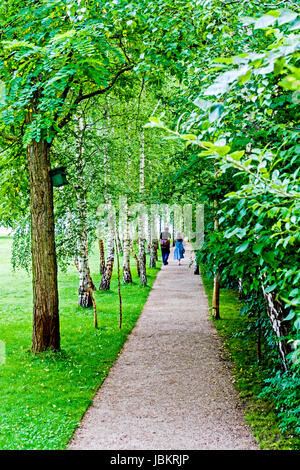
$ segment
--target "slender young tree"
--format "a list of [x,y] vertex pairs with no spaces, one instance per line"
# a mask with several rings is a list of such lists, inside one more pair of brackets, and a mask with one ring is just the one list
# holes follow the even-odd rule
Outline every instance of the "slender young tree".
[[114,261],[115,248],[116,228],[116,218],[115,211],[114,207],[112,203],[112,197],[108,190],[108,185],[111,176],[110,161],[108,138],[113,132],[113,128],[111,125],[111,121],[109,113],[109,100],[107,100],[105,113],[106,127],[104,131],[104,136],[106,139],[104,151],[104,160],[105,182],[104,180],[105,188],[105,193],[104,198],[106,202],[108,214],[108,228],[107,251],[107,256],[105,269],[102,276],[99,288],[99,290],[110,290],[110,284],[113,271]]
[[127,199],[124,205],[124,240],[123,244],[124,248],[123,257],[123,282],[126,283],[132,283],[132,277],[130,267],[130,246],[131,242],[130,240],[129,221],[128,208],[128,204]]
[[142,141],[140,155],[140,178],[139,191],[141,203],[140,207],[138,224],[138,228],[139,234],[138,233],[139,243],[139,262],[140,280],[142,286],[147,286],[146,261],[146,256],[145,245],[146,241],[145,236],[145,217],[144,204],[145,182],[145,144],[144,133],[142,133]]
[[[220,275],[219,268],[217,265],[215,268],[214,284],[213,289],[213,298],[212,302],[213,316],[216,320],[220,319]],[[214,201],[214,230],[217,232],[219,229],[219,224],[218,207],[219,207],[217,198]],[[218,171],[216,170],[215,175],[216,183],[216,187],[217,185],[218,175]]]
[[[110,221],[109,224],[108,238],[107,247],[107,254],[106,265],[105,270],[102,276],[99,288],[99,290],[109,290],[110,288],[111,279],[113,271],[114,261],[114,256],[115,250],[114,246],[115,242],[115,225],[114,221]],[[112,208],[112,205],[109,205],[110,208]]]
[[105,256],[104,247],[104,243],[102,238],[99,238],[98,242],[99,248],[100,261],[100,265],[99,270],[100,274],[103,274],[105,270]]
[[85,125],[83,117],[78,115],[75,119],[76,149],[75,164],[77,181],[76,192],[76,196],[78,215],[77,238],[77,260],[79,275],[79,295],[78,304],[83,307],[91,307],[93,303],[91,292],[93,285],[90,275],[88,255],[87,219],[86,185],[84,172],[85,170],[85,154],[84,150],[85,140],[84,136],[85,130]]

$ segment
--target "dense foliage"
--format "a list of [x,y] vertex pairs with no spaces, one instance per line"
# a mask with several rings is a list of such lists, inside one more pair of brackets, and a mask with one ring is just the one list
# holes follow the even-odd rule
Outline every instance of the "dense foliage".
[[[240,9],[230,9],[231,16],[219,15],[217,10],[210,14],[212,32],[207,33],[212,45],[207,45],[209,61],[205,65],[202,57],[192,63],[188,75],[189,85],[182,93],[181,100],[189,105],[176,129],[169,128],[163,117],[152,119],[149,126],[160,128],[200,148],[196,159],[194,148],[190,153],[190,163],[182,172],[183,177],[191,174],[191,166],[201,173],[200,179],[206,186],[199,188],[199,198],[206,197],[208,206],[217,201],[218,230],[213,229],[212,217],[215,211],[207,210],[206,234],[204,247],[198,254],[199,259],[213,275],[219,269],[223,285],[238,286],[238,279],[248,303],[252,301],[252,308],[248,308],[248,314],[253,314],[253,299],[258,299],[265,316],[273,305],[281,314],[277,324],[267,322],[270,349],[275,348],[285,343],[285,357],[280,358],[285,372],[280,371],[280,363],[274,362],[274,377],[269,380],[265,391],[277,404],[284,428],[299,431],[299,331],[300,327],[299,290],[300,273],[297,255],[299,251],[299,198],[299,70],[297,66],[299,54],[299,19],[297,9],[274,9],[261,13],[256,6],[243,4]],[[207,188],[207,176],[203,170],[203,159],[211,164],[210,183]],[[259,313],[260,308],[256,305],[254,312]],[[276,333],[278,325],[283,329]]]

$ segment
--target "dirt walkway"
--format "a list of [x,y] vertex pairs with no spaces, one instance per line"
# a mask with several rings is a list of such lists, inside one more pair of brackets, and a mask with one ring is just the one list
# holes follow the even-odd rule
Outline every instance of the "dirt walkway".
[[159,450],[226,449],[257,449],[257,445],[243,418],[243,413],[231,377],[221,356],[220,342],[214,328],[208,319],[208,307],[206,297],[200,276],[194,276],[189,266],[191,252],[187,250],[183,266],[177,266],[171,253],[168,267],[164,265],[159,273],[137,324],[125,345],[122,353],[113,367],[104,383],[95,396],[94,402],[85,415],[80,426],[70,444],[69,449]]

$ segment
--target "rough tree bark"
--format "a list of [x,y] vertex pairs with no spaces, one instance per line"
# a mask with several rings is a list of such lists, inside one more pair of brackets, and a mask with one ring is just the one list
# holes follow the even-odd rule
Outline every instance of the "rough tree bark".
[[103,274],[105,270],[105,256],[104,247],[104,243],[102,238],[99,238],[99,245],[100,263],[100,269],[99,267],[100,274]]
[[219,303],[220,293],[220,277],[218,269],[218,267],[214,277],[213,296],[213,300],[212,304],[213,312],[213,317],[216,319],[220,319]]
[[156,267],[156,254],[157,256],[156,250],[157,244],[155,239],[153,239],[151,240],[150,253],[150,259],[149,264],[150,268]]
[[50,174],[50,155],[49,157],[50,146],[45,140],[41,140],[37,143],[34,139],[27,147],[28,168],[29,168],[31,218],[32,262],[33,299],[34,303],[33,310],[33,319],[32,352],[40,352],[48,349],[57,350],[60,348],[60,340],[57,281],[57,267],[55,241],[53,206],[53,189]]
[[114,230],[110,228],[108,240],[107,254],[107,258],[105,270],[102,276],[99,288],[99,290],[109,290],[110,288],[111,279],[113,270],[114,260]]
[[115,217],[110,195],[107,197],[108,211],[108,238],[107,255],[106,266],[103,274],[101,280],[99,288],[101,290],[109,290],[110,288],[111,279],[113,271],[114,261],[114,255],[115,233]]
[[91,307],[93,304],[91,293],[92,287],[90,280],[88,265],[88,259],[87,252],[85,249],[85,244],[86,240],[83,236],[79,236],[78,245],[78,256],[76,260],[79,274],[79,288],[78,292],[79,294],[78,301],[78,305],[84,307]]

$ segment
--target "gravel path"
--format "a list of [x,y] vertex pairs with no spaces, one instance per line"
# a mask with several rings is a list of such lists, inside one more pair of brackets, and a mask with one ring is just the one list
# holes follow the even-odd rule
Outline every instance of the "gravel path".
[[191,251],[186,248],[186,257],[182,266],[177,266],[171,254],[168,266],[163,266],[159,273],[137,324],[125,345],[121,354],[94,399],[93,405],[87,411],[69,446],[70,449],[156,450],[257,449],[258,446],[244,420],[242,407],[238,399],[230,374],[222,357],[221,345],[215,329],[208,319],[208,304],[200,276],[194,276],[189,266]]

